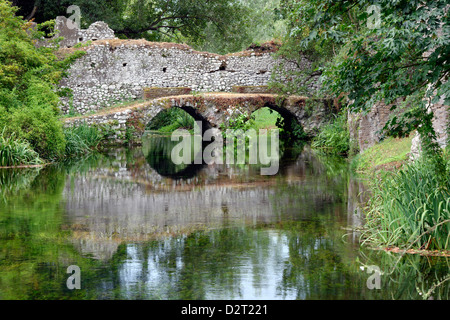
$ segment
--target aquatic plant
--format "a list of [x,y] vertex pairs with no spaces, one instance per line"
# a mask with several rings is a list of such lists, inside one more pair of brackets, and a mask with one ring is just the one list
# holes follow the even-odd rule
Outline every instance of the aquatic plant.
[[89,153],[94,149],[96,149],[101,141],[104,139],[104,135],[98,127],[92,126],[88,126],[87,124],[83,124],[77,127],[73,127],[64,129],[64,133],[66,142],[66,146],[65,153],[67,157]]
[[378,246],[389,247],[393,246],[406,249],[448,250],[450,239],[450,190],[449,167],[445,177],[438,176],[432,165],[424,161],[417,161],[396,172],[385,172],[375,182],[373,188],[373,197],[370,199],[367,214],[366,232],[363,233],[364,242],[369,242]]

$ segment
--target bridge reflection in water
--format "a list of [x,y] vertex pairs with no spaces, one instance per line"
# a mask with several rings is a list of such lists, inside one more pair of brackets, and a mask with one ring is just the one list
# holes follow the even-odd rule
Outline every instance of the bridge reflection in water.
[[278,222],[282,220],[296,220],[304,218],[327,205],[345,202],[347,180],[345,168],[334,177],[326,176],[327,168],[307,149],[299,154],[288,153],[281,161],[279,174],[275,176],[261,176],[257,166],[247,165],[174,165],[168,156],[174,144],[169,137],[154,137],[145,142],[143,149],[114,151],[108,155],[108,159],[112,159],[109,164],[91,168],[87,173],[73,176],[65,186],[66,211],[71,224],[77,226],[73,241],[83,253],[90,253],[98,259],[110,259],[122,241],[142,241],[189,233],[193,231],[217,228],[232,224],[264,224]]
[[[347,172],[345,163],[324,164],[308,149],[283,153],[279,173],[275,176],[261,176],[258,165],[174,165],[170,160],[171,148],[175,145],[166,137],[151,137],[140,149],[112,151],[105,159],[110,162],[93,166],[84,174],[73,174],[66,184],[64,195],[69,228],[73,230],[71,241],[80,253],[107,263],[122,255],[126,258],[120,265],[117,275],[119,283],[104,282],[101,287],[120,288],[120,298],[247,298],[263,298],[272,299],[278,296],[277,287],[282,279],[283,264],[290,259],[292,241],[299,241],[279,231],[305,222],[305,229],[314,220],[325,221],[333,234],[338,226],[358,223],[353,215],[347,215]],[[306,254],[315,247],[328,246],[333,241],[307,232],[301,238],[312,243],[299,247]],[[288,291],[282,294],[289,298],[297,296],[296,290]],[[186,281],[197,287],[184,293]],[[338,217],[337,221],[327,222],[330,216]],[[207,278],[218,285],[206,285]],[[228,274],[231,269],[237,270],[238,274]],[[186,271],[194,265],[196,270]]]
[[[450,282],[441,283],[448,271],[448,258],[408,255],[398,261],[398,256],[360,246],[357,235],[347,229],[361,224],[360,205],[365,200],[360,194],[362,185],[347,173],[347,164],[321,156],[306,148],[296,156],[284,156],[277,176],[261,176],[255,166],[199,166],[193,174],[184,175],[184,167],[165,167],[165,158],[161,155],[159,163],[153,159],[159,152],[144,154],[143,148],[118,150],[79,161],[23,171],[0,170],[0,298],[7,299],[307,299],[421,299],[428,290],[435,288],[433,299],[446,299],[450,297]],[[382,272],[382,290],[367,290],[368,274],[360,269],[364,266],[378,266]],[[68,290],[65,285],[67,280],[66,270],[69,265],[78,265],[82,273],[82,290]]]

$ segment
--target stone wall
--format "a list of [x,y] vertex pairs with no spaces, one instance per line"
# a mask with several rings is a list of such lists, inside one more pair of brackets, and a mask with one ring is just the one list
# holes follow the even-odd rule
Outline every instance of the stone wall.
[[[382,103],[378,103],[373,107],[371,111],[366,114],[349,114],[349,129],[353,153],[362,152],[379,142],[382,135],[381,132],[387,122],[391,117],[393,113],[390,109],[390,107]],[[448,135],[447,128],[449,124],[449,106],[445,106],[443,99],[435,104],[429,106],[434,114],[433,125],[438,137],[438,143],[444,148],[448,142]],[[413,145],[411,151],[411,158],[417,158],[420,152],[420,140],[417,135],[413,140]]]
[[58,16],[55,20],[55,31],[57,33],[56,37],[63,37],[63,39],[60,43],[60,47],[64,48],[68,47],[72,47],[77,44],[81,42],[92,41],[104,39],[114,39],[115,37],[114,31],[108,27],[108,26],[105,22],[99,21],[92,24],[86,29],[81,29],[70,20],[63,16]]
[[143,91],[143,99],[146,100],[151,100],[163,97],[182,95],[190,94],[192,90],[189,88],[183,87],[161,88],[157,87],[154,87],[150,88],[144,88]]
[[[230,92],[233,86],[266,86],[270,80],[272,71],[281,62],[273,57],[273,52],[260,51],[253,49],[234,54],[220,55],[195,51],[187,45],[168,43],[155,43],[142,40],[114,40],[99,40],[84,48],[65,49],[66,51],[81,50],[87,52],[84,56],[76,60],[70,68],[68,77],[61,81],[60,87],[72,89],[73,98],[62,98],[61,110],[65,113],[76,113],[83,114],[93,111],[97,111],[122,101],[134,100],[142,98],[143,89],[147,87],[186,87],[196,92],[217,92],[221,91]],[[297,65],[293,63],[284,63],[286,69],[299,69]],[[300,68],[307,68],[311,64],[306,58],[300,64]],[[310,85],[311,91],[317,90],[318,85],[317,81]]]
[[352,147],[351,153],[362,152],[379,142],[382,135],[381,132],[391,115],[390,107],[382,103],[378,103],[367,113],[349,114],[349,128]]
[[231,90],[231,92],[238,93],[272,93],[268,86],[233,86]]

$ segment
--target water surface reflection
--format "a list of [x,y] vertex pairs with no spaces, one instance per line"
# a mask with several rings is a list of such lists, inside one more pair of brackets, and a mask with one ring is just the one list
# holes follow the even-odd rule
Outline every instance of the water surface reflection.
[[[257,166],[199,165],[190,174],[172,175],[187,169],[171,167],[164,155],[170,147],[163,152],[145,148],[112,150],[102,155],[95,155],[83,161],[22,172],[1,171],[0,228],[0,298],[23,299],[396,299],[421,299],[419,288],[428,289],[450,269],[446,258],[403,257],[394,273],[388,274],[398,256],[360,248],[357,235],[347,229],[363,224],[360,209],[362,185],[351,178],[344,163],[317,155],[308,148],[285,157],[276,176],[260,176]],[[366,283],[369,275],[361,270],[362,265],[378,265],[384,272],[381,290],[369,290]],[[69,291],[66,287],[66,268],[73,264],[80,266],[82,273],[82,290]],[[433,295],[437,299],[449,299],[449,285],[439,285]]]

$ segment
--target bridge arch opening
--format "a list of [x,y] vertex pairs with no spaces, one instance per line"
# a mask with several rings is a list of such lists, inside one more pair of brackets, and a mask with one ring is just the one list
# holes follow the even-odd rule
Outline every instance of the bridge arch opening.
[[253,121],[255,129],[273,129],[277,128],[280,129],[280,139],[285,142],[292,143],[300,142],[306,139],[306,135],[301,124],[293,113],[284,108],[274,104],[267,103],[263,106],[254,110],[251,115],[251,121]]
[[[196,109],[188,106],[172,106],[172,107],[161,111],[148,122],[146,126],[146,132],[142,138],[143,151],[149,165],[159,174],[164,177],[168,177],[176,180],[181,179],[189,179],[195,177],[200,170],[204,167],[204,163],[196,163],[195,158],[201,157],[204,146],[203,144],[201,150],[191,150],[191,155],[192,163],[184,164],[175,164],[171,158],[172,149],[180,142],[172,141],[170,135],[174,132],[179,129],[187,130],[192,134],[200,132],[203,133],[211,127],[210,123],[199,114]],[[201,152],[198,154],[194,153]]]
[[[148,121],[144,130],[156,133],[169,134],[178,129],[184,129],[193,132],[199,132],[203,133],[212,127],[210,123],[201,115],[198,112],[195,108],[187,106],[173,106],[170,108],[164,109]],[[202,124],[200,128],[198,124]]]

